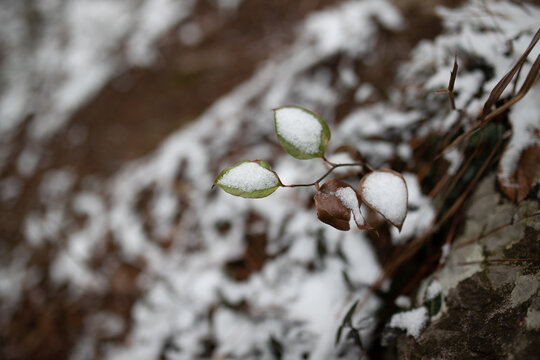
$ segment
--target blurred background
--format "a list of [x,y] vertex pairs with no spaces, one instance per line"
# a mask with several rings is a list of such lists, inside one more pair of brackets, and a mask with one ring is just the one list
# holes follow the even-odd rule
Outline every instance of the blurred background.
[[[462,1],[226,0],[1,0],[0,5],[0,359],[189,359],[356,358],[363,352],[352,344],[333,347],[335,332],[344,310],[379,277],[386,247],[422,233],[434,213],[413,173],[429,162],[412,159],[414,128],[403,132],[401,127],[425,119],[407,101],[421,93],[422,82],[396,82],[396,76],[407,77],[398,66],[411,58],[410,51],[421,41],[432,39],[444,29],[436,10],[437,5],[458,6]],[[210,187],[221,169],[243,159],[266,158],[288,183],[314,179],[326,170],[324,164],[288,160],[273,135],[271,108],[289,104],[304,106],[324,116],[333,132],[333,154],[355,161],[355,148],[373,165],[408,172],[409,188],[417,189],[411,223],[400,240],[387,228],[387,242],[375,244],[368,233],[341,233],[318,222],[312,205],[313,190],[279,191],[272,198],[252,201],[234,198]],[[369,317],[380,303],[373,298],[357,316]],[[453,55],[433,62],[446,74]],[[367,345],[374,322],[359,334]],[[361,117],[376,119],[364,128]],[[355,182],[359,179],[355,173],[342,175]]]

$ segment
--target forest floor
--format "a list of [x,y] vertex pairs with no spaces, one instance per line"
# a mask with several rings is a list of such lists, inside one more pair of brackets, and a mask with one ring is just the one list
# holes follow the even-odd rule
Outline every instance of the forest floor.
[[[67,120],[47,136],[34,136],[40,109],[54,108],[54,91],[30,64],[20,72],[36,71],[31,96],[40,105],[21,115],[19,124],[1,133],[0,204],[0,358],[13,359],[114,358],[191,358],[287,358],[331,356],[349,358],[365,353],[349,342],[333,348],[336,326],[354,299],[372,292],[382,296],[356,313],[356,320],[377,312],[377,318],[361,336],[371,358],[438,356],[433,350],[448,344],[429,342],[444,329],[460,327],[474,315],[461,313],[430,324],[418,342],[409,337],[387,337],[393,345],[384,347],[379,340],[389,331],[385,326],[395,311],[394,299],[411,295],[438,271],[443,246],[455,237],[480,236],[467,231],[473,191],[485,176],[493,184],[504,145],[501,134],[509,129],[508,111],[495,120],[495,125],[460,148],[467,161],[456,174],[446,174],[450,160],[433,160],[466,126],[453,122],[446,137],[426,125],[429,115],[441,121],[451,119],[447,94],[439,94],[432,104],[421,105],[424,84],[448,84],[453,58],[446,59],[439,69],[409,67],[410,76],[420,75],[415,84],[401,67],[415,58],[412,52],[423,41],[434,41],[446,31],[437,6],[458,7],[463,1],[400,0],[382,5],[366,0],[366,16],[348,23],[347,13],[358,10],[344,0],[260,1],[220,2],[199,0],[183,19],[162,32],[153,43],[157,55],[150,65],[133,65],[127,59],[71,110],[64,112]],[[367,141],[356,149],[372,164],[401,171],[416,190],[409,218],[418,220],[436,206],[452,215],[425,239],[425,228],[405,228],[400,236],[382,224],[378,233],[343,235],[317,226],[310,193],[282,196],[271,203],[248,205],[218,195],[208,182],[224,166],[248,156],[269,157],[273,166],[297,180],[293,165],[274,155],[278,147],[268,127],[256,121],[280,100],[310,106],[330,120],[337,141],[354,146],[360,138]],[[537,334],[538,305],[538,293],[521,295],[503,280],[492,280],[498,268],[482,269],[469,282],[447,297],[449,311],[459,311],[468,285],[480,290],[487,279],[500,282],[498,304],[515,301],[514,337],[502,353],[528,354],[538,343],[518,344],[525,331]],[[458,43],[460,71],[456,83],[472,84],[473,94],[457,85],[457,106],[478,108],[474,101],[483,102],[503,74],[496,64],[467,52],[466,44]],[[523,230],[527,249],[517,253],[509,249],[486,254],[525,260],[510,280],[538,286],[538,218],[532,217]],[[496,207],[514,207],[504,213],[529,216],[538,209],[537,173],[524,175],[520,205],[511,205],[512,190],[491,187]],[[52,21],[45,9],[13,7],[29,34]],[[331,15],[348,25],[360,24],[349,38],[328,40],[316,22],[339,28]],[[500,43],[514,34],[516,51],[508,50],[508,64],[514,63],[533,36],[526,25],[521,39],[510,26]],[[307,301],[323,287],[343,279],[348,279],[335,290],[339,302],[323,296],[319,305]],[[384,125],[371,133],[358,124],[358,111]],[[520,158],[520,168],[539,168],[535,154]],[[324,167],[298,165],[305,176],[319,173]],[[13,71],[5,48],[2,52],[2,72]],[[123,54],[129,46],[120,40],[110,53]],[[40,42],[28,45],[30,54],[39,54]],[[493,315],[489,328],[506,320]],[[316,317],[317,307],[326,305],[331,309]],[[344,174],[344,178],[357,182],[358,174]],[[239,334],[228,334],[227,326],[238,327]],[[424,99],[433,100],[433,89],[427,89]],[[285,291],[296,286],[305,296]],[[482,228],[500,226],[487,219]],[[447,74],[440,82],[431,71]],[[391,115],[406,125],[390,124]],[[391,288],[380,279],[394,278]],[[331,338],[314,345],[318,336]],[[482,257],[455,261],[485,261]],[[275,301],[262,296],[277,293]],[[366,262],[364,269],[353,262]],[[456,342],[449,334],[444,341]],[[502,335],[488,341],[500,342]],[[489,153],[496,143],[497,153]]]

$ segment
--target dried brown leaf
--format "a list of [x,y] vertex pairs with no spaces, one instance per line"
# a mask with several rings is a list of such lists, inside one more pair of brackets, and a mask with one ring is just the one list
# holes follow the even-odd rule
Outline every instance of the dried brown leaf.
[[540,145],[536,144],[529,147],[525,150],[522,153],[517,167],[513,174],[508,178],[503,177],[500,167],[497,176],[498,183],[503,193],[510,199],[516,202],[524,200],[529,193],[536,175],[540,172]]
[[[355,192],[359,208],[361,203],[357,192],[352,186],[336,178],[331,178],[322,185],[314,197],[315,204],[319,220],[339,230],[346,231],[350,230],[351,210],[336,196],[336,192],[341,188],[350,188]],[[369,229],[362,216],[362,219],[355,219],[359,229]]]

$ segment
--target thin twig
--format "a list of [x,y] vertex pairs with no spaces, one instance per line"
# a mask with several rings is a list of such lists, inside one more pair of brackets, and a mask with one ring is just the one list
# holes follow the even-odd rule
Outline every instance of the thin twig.
[[456,110],[455,99],[454,93],[453,91],[455,83],[458,67],[457,58],[457,54],[455,54],[453,69],[452,69],[448,87],[448,92],[451,104],[452,110]]
[[527,219],[540,215],[540,212],[537,212],[530,215],[523,217],[516,221],[511,221],[509,222],[496,227],[481,235],[474,238],[458,244],[456,245],[456,249],[469,245],[494,233],[502,229],[520,222]]
[[[462,177],[465,172],[469,167],[478,152],[478,148],[479,147],[475,148],[472,154],[468,158],[465,164],[461,167],[459,171],[454,177],[452,181],[449,186],[445,189],[441,198],[441,203],[444,204],[450,193],[457,183]],[[443,206],[441,204],[441,206],[437,211],[436,216],[437,218],[442,210]]]
[[456,265],[474,265],[490,263],[495,263],[516,262],[540,262],[540,260],[539,259],[531,258],[513,258],[509,259],[488,259],[476,261],[470,261],[457,263]]
[[460,197],[445,214],[436,224],[435,227],[438,229],[449,217],[454,215],[454,214],[464,202],[469,193],[472,191],[491,162],[497,151],[501,143],[501,139],[499,139],[497,143],[493,148],[488,157],[480,169],[471,182]]
[[296,187],[303,187],[316,186],[325,178],[337,168],[343,167],[354,166],[365,166],[367,167],[368,165],[364,163],[343,163],[341,164],[335,164],[324,174],[319,178],[313,182],[312,183],[300,184],[292,184],[288,185],[284,184],[280,184],[280,186],[285,187],[291,188]]

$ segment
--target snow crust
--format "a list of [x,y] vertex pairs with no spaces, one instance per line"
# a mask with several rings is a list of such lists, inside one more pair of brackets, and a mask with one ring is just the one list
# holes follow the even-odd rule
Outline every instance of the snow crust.
[[229,170],[219,179],[218,184],[221,185],[238,189],[247,192],[272,188],[279,185],[279,181],[275,174],[271,171],[254,162],[245,162]]
[[428,311],[425,307],[421,307],[409,311],[397,313],[393,315],[388,326],[405,330],[408,335],[413,336],[416,340],[429,320]]
[[276,129],[278,134],[295,147],[304,153],[311,154],[315,154],[320,151],[321,135],[323,128],[317,118],[310,114],[298,108],[290,107],[283,108],[275,109],[276,125]]
[[365,176],[362,184],[361,193],[364,200],[387,219],[394,224],[401,225],[407,213],[407,200],[408,198],[406,185],[402,178],[389,172],[377,171]]

